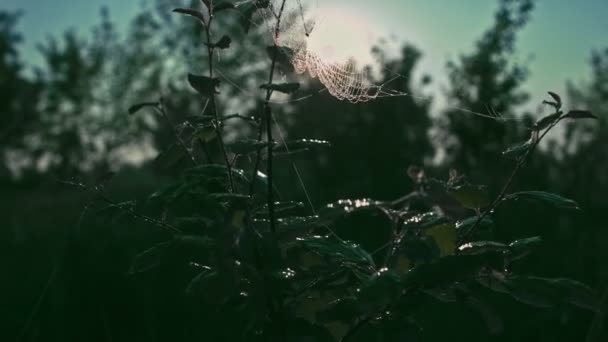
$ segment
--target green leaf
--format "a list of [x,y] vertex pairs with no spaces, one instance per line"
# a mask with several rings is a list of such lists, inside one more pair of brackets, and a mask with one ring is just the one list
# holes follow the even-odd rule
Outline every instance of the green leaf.
[[132,106],[128,109],[128,113],[131,115],[132,115],[136,113],[142,109],[146,107],[158,107],[159,103],[157,102],[144,102],[142,103],[136,104]]
[[206,19],[203,13],[194,9],[188,8],[177,8],[173,10],[173,12],[186,15],[191,16],[195,18],[200,21],[203,25],[206,25]]
[[202,95],[208,97],[212,96],[214,94],[218,94],[217,88],[220,84],[220,80],[217,78],[211,78],[204,76],[195,75],[189,73],[187,77],[189,83],[191,87]]
[[406,256],[409,261],[416,264],[428,263],[440,257],[441,252],[436,242],[432,237],[424,236],[420,236],[409,234],[404,237],[401,240],[398,247],[398,251]]
[[210,12],[213,12],[213,0],[201,0],[201,1],[206,7]]
[[558,112],[544,117],[536,122],[533,126],[533,130],[538,131],[544,130],[546,128],[560,120],[562,113]]
[[491,252],[505,252],[510,248],[505,244],[493,241],[477,241],[464,244],[458,247],[459,254],[464,255],[478,255],[485,254]]
[[531,250],[535,248],[542,243],[541,237],[530,237],[532,238],[527,238],[514,241],[509,246],[510,256],[511,260],[516,260],[524,257],[529,254]]
[[293,154],[301,152],[309,151],[314,148],[326,148],[331,147],[331,143],[329,141],[313,139],[298,139],[300,140],[287,141],[284,145],[276,146],[274,149],[275,152],[280,153],[288,153]]
[[318,212],[320,216],[325,219],[332,220],[357,211],[366,210],[374,210],[383,209],[381,208],[387,204],[385,202],[370,200],[372,199],[344,199],[327,205]]
[[594,119],[599,120],[599,118],[595,115],[589,111],[583,110],[571,110],[566,115],[565,113],[564,118],[578,119]]
[[364,267],[367,270],[373,270],[375,266],[372,256],[358,245],[347,241],[340,240],[333,236],[310,236],[312,237],[299,238],[296,243],[304,248],[328,259],[332,262],[341,265],[357,264]]
[[260,86],[261,90],[262,89],[273,91],[277,91],[286,94],[290,94],[300,89],[300,84],[298,83],[282,83],[280,84],[265,84]]
[[228,36],[224,35],[220,40],[215,43],[209,44],[205,44],[212,48],[227,49],[229,48],[232,42],[231,38]]
[[522,192],[519,192],[508,195],[502,201],[529,201],[545,203],[555,207],[559,209],[572,210],[580,210],[577,203],[575,201],[568,199],[556,194],[540,191],[526,191]]
[[[463,220],[456,223],[456,228],[458,231],[460,236],[468,236],[469,232],[477,222],[479,218],[477,216],[473,216]],[[479,223],[479,228],[490,228],[494,223],[492,219],[486,216]]]
[[195,130],[192,136],[192,138],[196,139],[200,139],[205,143],[209,142],[213,140],[217,137],[217,133],[215,128],[212,124],[209,124],[205,125],[199,125]]
[[454,225],[450,223],[445,223],[438,225],[434,226],[425,230],[424,234],[429,237],[433,239],[435,243],[439,250],[439,255],[442,256],[450,255],[454,254],[456,247],[457,235],[457,231]]
[[392,303],[399,298],[403,290],[403,286],[401,282],[401,277],[397,274],[391,271],[384,269],[376,273],[363,284],[357,293],[357,298],[362,312],[374,312]]
[[503,152],[502,153],[503,156],[508,157],[515,159],[519,158],[525,155],[530,149],[533,145],[531,141],[527,141],[521,145],[517,145],[510,148]]
[[558,110],[560,109],[562,105],[562,101],[560,96],[554,92],[548,91],[548,93],[552,98],[555,101],[556,105],[556,109]]
[[561,278],[553,279],[530,276],[510,276],[502,280],[502,284],[506,290],[507,293],[519,301],[534,306],[544,308],[548,308],[563,304],[568,304],[594,311],[599,311],[599,299],[593,291],[589,287],[584,284],[574,280]]
[[414,228],[421,230],[424,230],[430,228],[440,226],[450,222],[446,217],[435,212],[433,211],[415,215],[409,218],[402,223],[407,229]]
[[479,209],[484,207],[489,204],[489,199],[486,187],[477,185],[467,184],[457,186],[450,189],[449,192],[463,207],[470,209]]
[[[213,180],[228,180],[228,168],[224,165],[208,164],[200,165],[184,170],[184,177],[192,179],[197,179],[206,181]],[[246,176],[244,171],[236,168],[230,168],[234,179],[245,185],[249,185],[249,181]]]

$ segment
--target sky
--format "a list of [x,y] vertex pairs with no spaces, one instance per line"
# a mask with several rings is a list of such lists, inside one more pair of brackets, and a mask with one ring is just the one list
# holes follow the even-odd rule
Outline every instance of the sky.
[[[365,20],[365,26],[379,36],[393,36],[400,40],[412,43],[424,53],[418,70],[434,76],[438,84],[444,83],[445,65],[447,61],[472,50],[474,43],[492,23],[497,1],[485,0],[321,0],[320,7],[329,6],[334,10],[344,8],[347,17]],[[604,17],[608,10],[608,0],[538,0],[532,21],[521,34],[518,44],[518,60],[528,61],[532,75],[526,86],[533,96],[542,98],[547,90],[564,92],[566,80],[580,82],[590,77],[588,63],[592,49],[608,48],[608,20]],[[42,62],[35,46],[50,35],[56,36],[69,28],[75,28],[84,33],[90,33],[90,27],[98,22],[101,5],[107,5],[112,18],[123,30],[145,0],[1,0],[0,9],[22,9],[26,12],[18,27],[26,39],[22,50],[26,61],[35,64]],[[349,30],[350,20],[337,21],[343,32],[353,31],[360,28],[354,26]],[[344,40],[353,42],[353,34]]]

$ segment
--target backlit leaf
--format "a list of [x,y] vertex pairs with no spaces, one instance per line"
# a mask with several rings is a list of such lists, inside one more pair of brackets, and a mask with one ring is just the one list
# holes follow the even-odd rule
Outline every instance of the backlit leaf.
[[202,95],[208,97],[214,94],[218,94],[217,88],[220,84],[220,80],[216,78],[211,78],[204,76],[195,75],[189,73],[187,77],[189,83],[191,87]]

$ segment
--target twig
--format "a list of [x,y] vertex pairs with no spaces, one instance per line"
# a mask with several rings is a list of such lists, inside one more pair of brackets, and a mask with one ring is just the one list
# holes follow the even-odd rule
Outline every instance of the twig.
[[[222,135],[222,124],[219,118],[216,100],[214,91],[212,91],[210,96],[211,104],[213,109],[213,113],[215,120],[214,126],[215,130],[220,146],[221,151],[228,171],[228,175],[230,186],[230,192],[235,192],[232,170]],[[213,21],[213,15],[210,15],[208,24],[204,26],[207,42],[208,58],[209,72],[209,76],[212,80],[214,76],[213,59],[214,46],[211,41],[211,28]]]
[[175,233],[183,233],[180,229],[162,221],[157,220],[151,217],[141,214],[130,208],[127,208],[114,201],[105,195],[100,189],[96,188],[92,189],[83,184],[69,181],[59,181],[63,184],[72,186],[83,189],[87,191],[92,191],[96,193],[97,197],[106,203],[110,205],[115,206],[128,213],[134,218],[141,220],[145,222],[151,223],[161,228],[171,231]]
[[561,114],[561,116],[553,122],[538,136],[538,131],[533,131],[531,139],[532,143],[524,155],[518,158],[515,167],[506,182],[501,191],[497,197],[486,210],[481,213],[469,231],[459,239],[458,244],[461,244],[471,237],[484,219],[497,208],[500,203],[505,197],[517,174],[532,154],[542,139],[547,135],[549,131],[557,125],[565,116],[559,111],[555,114]]
[[164,99],[161,97],[158,104],[155,108],[164,118],[167,122],[171,129],[174,135],[174,137],[177,143],[180,144],[186,154],[189,156],[192,163],[195,167],[197,164],[195,159],[191,151],[187,146],[181,137],[175,126],[168,115],[165,108]]
[[[267,152],[267,174],[268,178],[267,201],[269,210],[270,230],[276,240],[275,203],[274,203],[273,180],[273,154],[274,142],[272,134],[272,113],[269,102],[273,92],[269,87],[266,92],[266,96],[264,104],[264,110],[266,125],[267,143],[268,141]],[[277,20],[274,32],[273,43],[274,47],[270,72],[269,77],[268,84],[272,84],[278,55],[278,49],[277,40],[279,36],[281,20],[286,2],[286,0],[283,0],[280,10],[277,16]],[[257,156],[261,156],[259,152]]]

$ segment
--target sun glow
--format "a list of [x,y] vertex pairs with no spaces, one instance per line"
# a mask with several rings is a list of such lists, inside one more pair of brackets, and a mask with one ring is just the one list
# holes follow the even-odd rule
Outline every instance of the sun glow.
[[325,6],[321,5],[318,10],[317,15],[317,21],[306,41],[308,51],[315,54],[322,60],[327,63],[335,63],[342,64],[352,60],[360,67],[374,63],[374,59],[371,53],[371,49],[375,41],[374,29],[367,19],[360,13],[344,5]]

